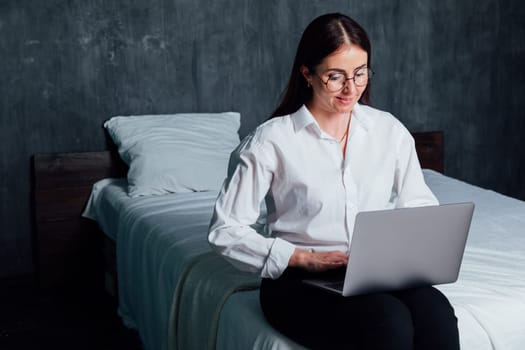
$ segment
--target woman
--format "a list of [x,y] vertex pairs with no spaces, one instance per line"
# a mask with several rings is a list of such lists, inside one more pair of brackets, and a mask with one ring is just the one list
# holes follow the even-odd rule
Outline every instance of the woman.
[[[366,33],[355,21],[341,14],[329,14],[317,18],[306,28],[299,44],[285,96],[271,119],[260,126],[243,140],[232,156],[229,176],[217,200],[209,234],[211,246],[238,268],[259,273],[263,278],[260,291],[261,306],[267,320],[278,330],[306,347],[314,349],[459,349],[457,321],[450,303],[436,288],[428,287],[350,297],[344,297],[311,287],[301,282],[302,279],[339,273],[346,265],[355,216],[358,211],[437,204],[437,200],[425,183],[410,134],[393,115],[369,107],[369,80],[371,76],[371,47]],[[270,236],[258,233],[255,225],[260,214],[260,204],[265,199]]]

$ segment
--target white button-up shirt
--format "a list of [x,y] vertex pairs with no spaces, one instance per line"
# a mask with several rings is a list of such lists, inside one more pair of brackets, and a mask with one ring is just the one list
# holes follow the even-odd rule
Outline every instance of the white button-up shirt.
[[[240,269],[260,273],[262,277],[278,278],[286,268],[295,248],[312,249],[317,251],[338,250],[348,253],[356,214],[361,211],[438,204],[437,200],[425,183],[415,149],[413,138],[404,126],[390,114],[364,105],[355,104],[350,121],[345,158],[338,141],[323,131],[307,108],[303,106],[293,114],[268,120],[246,137],[232,154],[229,173],[217,200],[209,231],[209,241],[212,247]],[[260,215],[261,203],[265,201],[267,209],[267,224],[271,230],[271,235],[266,235],[256,231],[256,223]]]

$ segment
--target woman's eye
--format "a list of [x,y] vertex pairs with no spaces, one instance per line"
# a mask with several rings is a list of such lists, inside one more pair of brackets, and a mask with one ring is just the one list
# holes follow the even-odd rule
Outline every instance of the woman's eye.
[[359,70],[355,73],[355,75],[356,77],[365,76],[367,75],[367,69],[361,69]]
[[335,75],[330,75],[328,76],[328,80],[333,81],[337,81],[342,79],[343,77],[343,75],[339,74],[333,74]]

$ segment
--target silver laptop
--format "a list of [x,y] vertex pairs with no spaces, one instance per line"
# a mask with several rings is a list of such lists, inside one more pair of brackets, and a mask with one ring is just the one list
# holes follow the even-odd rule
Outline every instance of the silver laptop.
[[304,280],[304,282],[316,286],[347,296],[397,290],[419,286],[451,283],[457,280],[474,209],[474,202],[445,205],[363,212],[357,213],[350,249],[348,263],[345,275],[339,276],[339,280]]

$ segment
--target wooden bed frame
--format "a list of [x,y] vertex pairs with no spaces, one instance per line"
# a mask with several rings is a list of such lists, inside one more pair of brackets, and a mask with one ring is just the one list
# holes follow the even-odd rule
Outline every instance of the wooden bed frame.
[[[126,177],[127,167],[120,158],[116,149],[106,151],[75,153],[45,154],[37,154],[33,156],[32,163],[33,186],[32,191],[33,202],[34,252],[37,275],[40,287],[68,287],[75,286],[81,289],[85,286],[105,286],[108,291],[116,291],[115,247],[113,242],[105,238],[93,221],[81,217],[93,184],[98,180],[109,177]],[[442,131],[412,133],[416,142],[416,149],[422,167],[444,173],[444,137]]]

